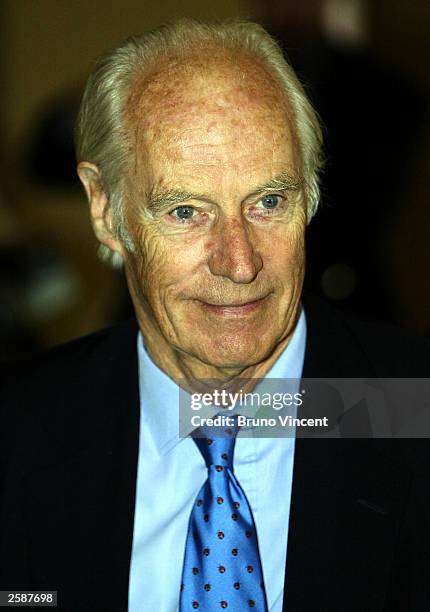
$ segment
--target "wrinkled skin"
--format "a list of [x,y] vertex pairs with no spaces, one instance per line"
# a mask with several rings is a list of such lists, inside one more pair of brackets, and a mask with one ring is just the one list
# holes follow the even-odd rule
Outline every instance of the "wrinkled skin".
[[[306,221],[305,203],[300,183],[301,176],[300,159],[291,121],[288,103],[276,84],[266,72],[245,58],[228,59],[212,56],[211,61],[190,57],[186,65],[171,59],[145,82],[136,85],[129,103],[127,120],[133,131],[136,159],[126,183],[126,222],[136,250],[131,254],[113,240],[108,243],[123,254],[128,284],[138,320],[152,358],[173,380],[211,378],[227,380],[237,377],[263,377],[287,345],[297,321],[304,271],[304,236]],[[281,174],[291,178],[291,188],[278,190],[273,188],[256,193],[259,187]],[[184,201],[164,202],[167,190],[188,193]]]

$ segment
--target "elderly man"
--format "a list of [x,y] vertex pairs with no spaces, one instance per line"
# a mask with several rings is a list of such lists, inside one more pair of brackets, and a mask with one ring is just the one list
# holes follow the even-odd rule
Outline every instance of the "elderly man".
[[424,565],[429,543],[427,446],[372,440],[312,440],[242,436],[235,419],[223,438],[178,436],[178,388],[202,389],[215,379],[226,389],[236,389],[242,379],[325,377],[426,376],[429,345],[394,331],[346,320],[316,299],[302,298],[305,229],[318,205],[318,172],[321,166],[321,133],[318,120],[297,79],[274,42],[260,26],[250,23],[211,25],[182,21],[130,40],[100,60],[88,82],[77,126],[78,172],[89,200],[93,227],[105,258],[124,268],[137,319],[54,350],[30,366],[7,391],[2,410],[4,462],[0,530],[0,589],[57,590],[60,609],[68,612],[230,610],[282,611],[423,610],[430,594]]

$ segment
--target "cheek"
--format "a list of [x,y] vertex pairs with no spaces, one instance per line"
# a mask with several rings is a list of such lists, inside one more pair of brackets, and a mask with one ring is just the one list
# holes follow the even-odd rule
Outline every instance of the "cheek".
[[168,295],[177,295],[194,281],[198,275],[205,260],[206,249],[203,240],[188,239],[180,236],[172,237],[162,237],[155,228],[143,228],[139,231],[137,242],[138,246],[135,260],[138,277],[144,293],[147,297],[156,295],[165,294],[165,300]]
[[303,227],[294,226],[291,233],[288,236],[287,241],[286,252],[286,256],[291,262],[291,264],[299,264],[304,263],[305,242],[304,239],[305,232]]
[[304,228],[301,223],[294,223],[287,227],[281,227],[277,228],[269,235],[265,235],[261,243],[261,250],[267,271],[281,279],[287,279],[293,276],[303,268],[304,262]]
[[136,257],[138,270],[138,276],[145,294],[149,294],[156,288],[157,282],[163,278],[163,264],[166,260],[166,252],[162,244],[153,233],[146,231],[140,231],[138,238],[138,252]]

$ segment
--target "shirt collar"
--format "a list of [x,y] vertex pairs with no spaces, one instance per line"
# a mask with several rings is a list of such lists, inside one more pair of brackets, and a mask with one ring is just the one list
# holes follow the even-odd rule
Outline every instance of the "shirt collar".
[[[139,372],[139,383],[141,418],[142,424],[149,430],[155,445],[161,454],[166,454],[183,439],[184,435],[191,432],[191,426],[187,432],[181,426],[181,438],[179,434],[179,386],[156,366],[149,356],[145,348],[142,334],[139,332],[137,341]],[[306,341],[306,321],[303,307],[295,329],[288,345],[264,378],[281,379],[300,379],[302,375]],[[218,411],[213,407],[209,406],[201,409],[199,413],[202,417],[215,415]]]

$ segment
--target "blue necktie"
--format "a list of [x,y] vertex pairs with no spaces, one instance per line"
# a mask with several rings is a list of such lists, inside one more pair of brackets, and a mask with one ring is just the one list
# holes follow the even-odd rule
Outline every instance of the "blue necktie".
[[260,612],[267,612],[267,606],[255,525],[247,499],[233,472],[233,456],[238,426],[228,429],[218,428],[218,432],[222,431],[224,437],[215,437],[216,427],[201,428],[202,434],[209,437],[193,438],[202,454],[208,469],[208,477],[198,494],[191,513],[186,543],[180,598],[180,612],[187,612],[198,609],[207,612],[211,612],[226,609],[230,612],[242,612],[250,608]]

